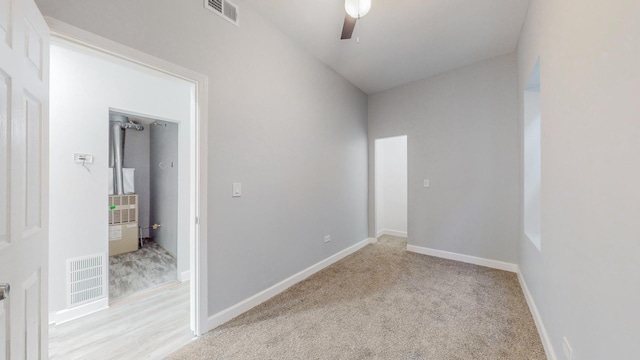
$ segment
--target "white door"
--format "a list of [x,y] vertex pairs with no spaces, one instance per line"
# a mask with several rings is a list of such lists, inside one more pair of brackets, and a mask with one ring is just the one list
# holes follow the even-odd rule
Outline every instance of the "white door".
[[6,287],[0,287],[0,321],[0,359],[47,359],[47,293],[48,175],[48,70],[49,30],[33,0],[0,0],[0,284],[10,284],[10,292],[2,291]]

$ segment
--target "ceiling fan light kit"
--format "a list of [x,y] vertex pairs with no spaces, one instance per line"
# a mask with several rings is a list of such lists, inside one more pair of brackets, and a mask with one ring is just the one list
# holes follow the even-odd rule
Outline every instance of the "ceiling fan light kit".
[[365,16],[369,12],[371,8],[371,0],[345,0],[345,9],[348,15],[354,19],[358,19]]
[[346,14],[341,37],[342,40],[347,39],[351,39],[353,32],[357,19],[361,18],[369,12],[371,8],[371,0],[345,0],[345,8]]

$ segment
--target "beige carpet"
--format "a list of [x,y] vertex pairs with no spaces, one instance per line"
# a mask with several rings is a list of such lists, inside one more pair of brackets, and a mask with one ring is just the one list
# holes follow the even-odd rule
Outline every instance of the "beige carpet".
[[468,264],[411,253],[405,250],[406,243],[398,238],[383,236],[377,244],[369,246],[318,273],[281,294],[203,336],[172,355],[169,359],[218,359],[233,360],[256,359],[533,359],[546,359],[542,345],[515,274]]

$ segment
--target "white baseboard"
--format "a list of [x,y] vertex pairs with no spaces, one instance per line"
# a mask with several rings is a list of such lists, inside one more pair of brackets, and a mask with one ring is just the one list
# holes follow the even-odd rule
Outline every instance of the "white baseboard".
[[516,264],[483,258],[434,249],[412,245],[407,245],[407,250],[411,252],[447,259],[473,264],[516,273],[518,272],[518,267]]
[[190,270],[188,270],[181,273],[178,280],[182,282],[185,282],[190,280]]
[[552,345],[545,327],[542,321],[540,314],[517,264],[510,263],[482,258],[423,247],[412,245],[407,245],[407,250],[412,252],[463,262],[513,272],[517,274],[523,293],[535,323],[546,354],[549,360],[556,360],[558,359]]
[[548,335],[548,334],[542,320],[541,316],[533,299],[523,276],[519,269],[518,269],[517,273],[519,281],[525,297],[539,334],[547,357],[550,360],[556,360],[558,359]]
[[400,237],[407,238],[407,232],[405,231],[401,231],[389,229],[383,229],[379,231],[378,231],[376,235],[378,235],[375,237],[379,237],[383,235],[387,235],[396,236]]
[[299,282],[353,253],[359,250],[367,245],[377,240],[372,238],[367,238],[303,270],[276,284],[228,308],[208,317],[207,325],[208,331],[213,329],[241,314],[279,294]]
[[51,312],[49,315],[49,324],[53,324],[58,325],[105,309],[109,308],[109,299],[105,297],[96,301],[71,308],[55,312]]

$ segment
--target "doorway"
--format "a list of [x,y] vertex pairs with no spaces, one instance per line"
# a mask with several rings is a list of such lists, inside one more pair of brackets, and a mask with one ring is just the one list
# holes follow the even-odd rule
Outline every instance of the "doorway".
[[[185,299],[180,312],[184,318],[179,321],[191,335],[200,335],[206,325],[206,305],[201,300],[207,289],[199,270],[207,265],[202,260],[206,250],[201,239],[207,230],[198,219],[206,214],[206,205],[196,201],[201,196],[206,197],[206,167],[199,152],[206,151],[206,132],[200,119],[207,113],[201,89],[206,88],[206,78],[177,67],[177,73],[183,72],[194,77],[177,76],[167,70],[171,65],[80,30],[67,28],[62,23],[49,23],[54,36],[51,48],[51,111],[50,154],[51,224],[49,251],[49,322],[55,327],[65,323],[115,314],[120,318],[130,316],[122,312],[127,308],[135,312],[137,298],[124,305],[109,306],[108,269],[111,233],[109,223],[113,204],[109,203],[109,155],[109,115],[115,113],[125,114],[152,127],[177,127],[177,160],[159,161],[159,166],[173,169],[177,177],[175,196],[170,202],[177,211],[175,225],[168,227],[169,221],[152,222],[158,225],[155,230],[172,227],[176,237],[187,246],[181,249],[180,241],[174,246],[176,269],[174,277],[183,284],[175,289],[160,288],[151,295],[157,310],[170,311],[158,299]],[[133,224],[136,243],[149,237],[148,230]],[[131,199],[127,199],[128,211],[140,209],[131,208]],[[180,296],[163,296],[175,292],[179,290]],[[69,279],[81,280],[74,285]],[[93,278],[83,278],[87,273]],[[153,227],[150,220],[146,226]],[[100,47],[89,44],[99,43]]]
[[108,171],[109,209],[109,301],[111,305],[148,292],[160,286],[187,280],[178,274],[189,271],[188,259],[180,254],[189,251],[188,237],[178,235],[178,170],[179,166],[178,151],[179,123],[159,120],[116,111],[109,111],[109,167]]
[[377,238],[384,235],[406,238],[408,233],[407,226],[407,200],[408,196],[407,183],[408,170],[407,165],[407,135],[394,137],[375,139],[374,157],[375,161],[374,166],[375,172],[374,176],[375,186],[375,229]]

